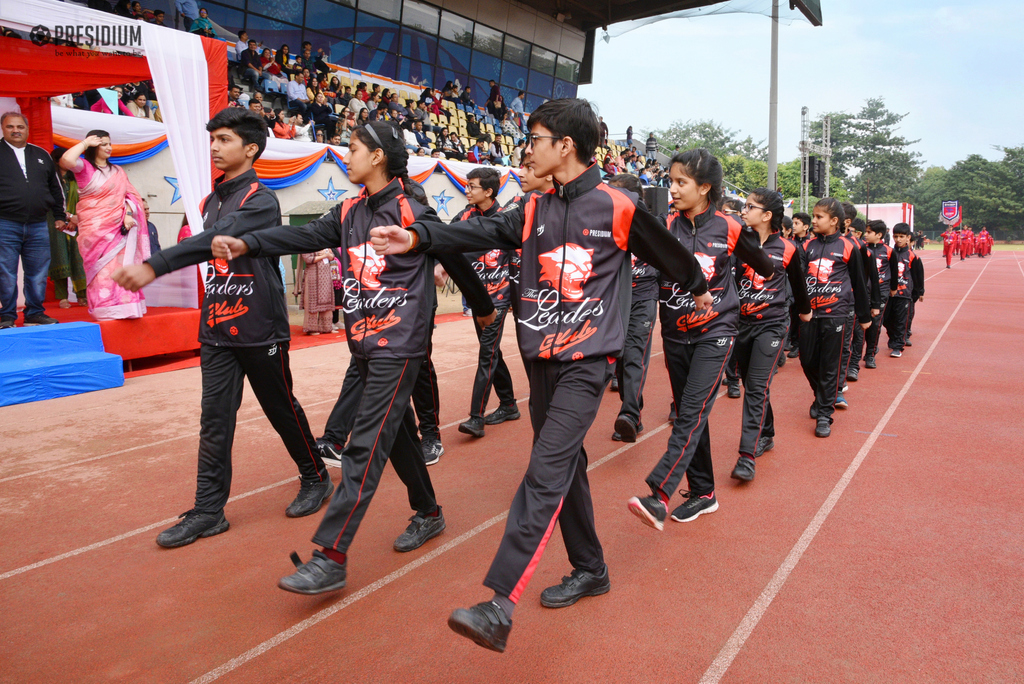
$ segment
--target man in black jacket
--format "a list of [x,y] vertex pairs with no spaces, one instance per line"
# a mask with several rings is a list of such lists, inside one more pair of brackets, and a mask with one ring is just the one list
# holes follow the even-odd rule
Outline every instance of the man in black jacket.
[[[182,515],[182,521],[157,535],[157,544],[166,548],[179,547],[228,530],[229,524],[224,515],[231,484],[231,455],[237,409],[241,402],[245,377],[269,420],[282,439],[300,474],[300,491],[285,513],[290,517],[302,517],[317,512],[335,489],[302,409],[294,395],[288,357],[290,334],[284,289],[276,258],[244,258],[229,262],[215,259],[207,279],[199,334],[203,388],[196,500],[194,508]],[[213,163],[225,174],[201,205],[204,222],[204,232],[153,255],[147,262],[117,270],[112,277],[125,288],[135,292],[161,274],[212,259],[210,245],[216,234],[239,235],[281,224],[280,208],[275,193],[259,182],[251,166],[266,147],[266,129],[261,118],[243,109],[225,108],[209,122]]]
[[18,288],[17,283],[18,261],[20,257],[23,266],[25,299],[24,322],[26,326],[54,324],[58,321],[46,315],[43,306],[50,255],[47,211],[53,211],[56,229],[63,230],[66,221],[64,193],[52,159],[43,149],[27,143],[28,122],[19,112],[7,112],[0,119],[4,142],[0,144],[0,329],[14,327],[17,317]]

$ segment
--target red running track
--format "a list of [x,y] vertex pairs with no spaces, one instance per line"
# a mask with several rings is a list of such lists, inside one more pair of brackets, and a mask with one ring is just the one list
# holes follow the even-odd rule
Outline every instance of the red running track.
[[[5,457],[0,464],[0,664],[0,681],[238,681],[582,682],[657,679],[686,682],[811,681],[1019,681],[1024,679],[1023,619],[1024,497],[1017,476],[1023,433],[1015,403],[1021,392],[1024,252],[998,252],[939,270],[939,259],[925,253],[927,290],[914,324],[914,345],[899,360],[884,358],[846,393],[852,408],[838,416],[830,440],[816,439],[806,411],[812,395],[793,359],[772,384],[777,422],[776,449],[758,461],[757,480],[745,486],[729,479],[738,439],[740,402],[720,397],[710,420],[721,509],[690,524],[669,524],[661,534],[641,525],[624,507],[665,447],[668,382],[657,355],[648,381],[645,440],[629,446],[609,441],[617,406],[610,392],[587,439],[597,522],[612,576],[612,592],[559,611],[539,607],[538,594],[569,570],[556,534],[520,604],[506,654],[487,652],[447,630],[447,613],[490,596],[480,584],[500,538],[508,505],[525,467],[531,437],[526,419],[496,427],[475,442],[454,431],[470,400],[475,338],[468,320],[441,324],[434,335],[447,454],[430,471],[449,524],[445,534],[409,555],[390,549],[410,514],[403,489],[390,468],[350,552],[349,588],[338,594],[313,599],[281,592],[275,581],[292,570],[286,554],[294,548],[307,556],[318,516],[293,521],[282,514],[297,487],[293,465],[248,390],[239,415],[230,532],[175,551],[158,549],[153,537],[192,504],[200,386],[198,368],[130,379],[123,388],[0,410]],[[316,430],[325,421],[348,360],[344,344],[298,350],[292,358],[297,393]],[[519,397],[526,397],[524,374],[509,333],[505,346]]]

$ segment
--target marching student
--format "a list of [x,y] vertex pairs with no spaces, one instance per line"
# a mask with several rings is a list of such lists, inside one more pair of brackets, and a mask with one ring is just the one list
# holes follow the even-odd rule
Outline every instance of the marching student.
[[922,261],[914,253],[910,246],[911,231],[907,223],[898,223],[893,228],[893,235],[896,246],[890,258],[897,263],[896,279],[890,282],[890,298],[884,324],[886,328],[891,357],[900,358],[907,343],[906,337],[910,318],[910,309],[913,303],[923,301],[924,289],[924,274]]
[[874,220],[867,222],[864,234],[869,256],[875,263],[878,276],[878,288],[880,292],[880,302],[877,312],[873,310],[871,326],[865,331],[866,352],[864,358],[865,368],[872,369],[877,368],[876,357],[880,333],[890,295],[890,284],[897,276],[897,262],[892,258],[892,249],[886,242],[887,227],[884,221]]
[[[811,218],[807,213],[798,212],[793,214],[791,239],[798,248],[802,251],[806,241],[810,238]],[[800,322],[798,313],[791,305],[790,310],[790,326],[789,339],[787,343],[787,358],[797,358],[799,354],[799,342]]]
[[[865,282],[868,286],[872,317],[879,315],[881,308],[881,299],[876,262],[867,249],[867,244],[862,238],[865,227],[864,221],[856,216],[852,221],[845,237],[854,242],[861,254],[861,262],[864,268],[864,276]],[[850,326],[853,331],[852,340],[848,348],[844,348],[844,367],[843,376],[847,382],[854,382],[858,380],[860,362],[863,354],[865,330],[850,320]],[[837,401],[837,408],[849,408],[846,400],[841,391]]]
[[[345,587],[348,548],[371,502],[386,463],[390,460],[408,490],[410,505],[415,512],[407,529],[394,542],[395,551],[412,551],[443,532],[446,523],[436,499],[417,436],[415,417],[410,400],[420,367],[426,355],[434,296],[433,261],[420,254],[388,257],[377,255],[370,245],[370,231],[375,225],[410,224],[418,218],[437,219],[420,186],[408,178],[408,153],[398,127],[388,122],[373,122],[353,130],[346,162],[350,180],[365,187],[358,196],[339,203],[331,212],[304,226],[281,226],[235,238],[219,236],[213,242],[214,253],[228,260],[242,255],[269,256],[306,252],[339,245],[343,272],[353,276],[346,289],[343,309],[349,346],[364,385],[351,433],[342,454],[342,480],[312,540],[323,548],[313,552],[313,558],[304,564],[293,554],[297,572],[280,580],[277,586],[293,593],[317,594]],[[453,259],[450,273],[469,295],[474,275],[466,262],[461,269]],[[491,305],[488,298],[481,302],[469,301],[479,316]]]
[[[284,286],[276,258],[244,258],[234,262],[215,260],[206,281],[199,335],[202,378],[202,391],[197,486],[194,508],[181,515],[182,521],[157,535],[157,544],[166,548],[180,547],[226,531],[230,526],[223,512],[229,496],[232,473],[232,448],[237,412],[242,400],[243,380],[247,379],[266,416],[281,438],[300,473],[300,493],[285,512],[290,517],[302,517],[317,512],[334,489],[300,404],[293,394],[288,352],[290,335]],[[165,273],[212,259],[211,244],[217,235],[242,235],[281,223],[280,207],[275,193],[259,181],[252,167],[266,147],[267,129],[262,117],[240,108],[225,108],[208,123],[213,163],[224,175],[216,181],[215,190],[200,203],[205,231],[152,255],[146,263],[121,268],[111,276],[124,288],[135,292]]]
[[531,115],[527,150],[536,176],[554,175],[555,191],[536,195],[491,217],[477,217],[449,225],[418,220],[406,229],[395,226],[374,229],[375,249],[384,254],[460,251],[489,248],[523,251],[518,285],[512,296],[518,300],[518,340],[530,377],[530,412],[534,435],[528,469],[511,505],[503,538],[484,584],[495,593],[491,600],[451,613],[448,624],[454,631],[491,650],[504,651],[512,625],[512,615],[558,522],[573,569],[561,584],[542,591],[541,604],[553,608],[571,606],[583,597],[603,594],[610,590],[609,574],[595,528],[583,440],[597,413],[615,361],[623,348],[630,304],[630,252],[678,283],[679,293],[692,293],[697,313],[709,307],[712,299],[697,260],[651,215],[638,206],[635,194],[602,184],[600,169],[591,162],[599,137],[598,119],[588,101],[577,99],[555,99],[540,105]]
[[[502,355],[501,346],[505,320],[510,305],[509,252],[497,249],[470,251],[465,255],[488,291],[496,311],[494,322],[486,327],[474,326],[479,343],[478,366],[473,386],[469,418],[458,426],[459,432],[479,438],[485,436],[485,425],[497,425],[508,420],[517,420],[521,417],[517,405],[511,376]],[[492,217],[501,208],[496,199],[500,186],[501,176],[495,168],[475,168],[468,173],[465,193],[469,205],[456,220],[463,221],[475,216]],[[491,414],[484,415],[493,385],[500,404]]]
[[978,246],[978,253],[981,258],[990,255],[994,241],[991,235],[987,230],[987,227],[983,227],[982,229],[978,234],[976,238],[976,242]]
[[[657,269],[631,254],[632,277],[630,315],[624,347],[615,369],[621,405],[612,436],[613,441],[635,442],[637,436],[643,429],[641,414],[643,407],[643,391],[649,366],[654,327],[657,314],[657,302],[659,290]],[[642,188],[638,178],[630,174],[619,174],[609,179],[608,184],[613,187],[623,188],[639,196],[638,205],[647,208],[642,199]]]
[[688,522],[717,509],[708,422],[725,367],[730,358],[737,329],[740,305],[732,266],[736,257],[762,278],[771,278],[776,266],[760,246],[757,235],[732,217],[715,209],[722,192],[723,170],[719,160],[703,147],[674,155],[670,165],[672,211],[666,218],[668,232],[696,257],[708,282],[714,303],[710,311],[695,310],[688,289],[673,281],[671,274],[662,271],[659,308],[664,351],[677,414],[665,452],[646,479],[651,495],[632,497],[627,503],[628,510],[649,526],[662,531],[672,493],[686,474],[690,492],[681,492],[686,500],[671,512],[673,521]]
[[959,245],[959,232],[948,227],[940,236],[943,240],[943,256],[945,257],[947,269],[951,268],[951,263],[953,255],[957,252]]
[[743,265],[737,276],[740,317],[733,357],[737,360],[743,381],[744,395],[738,460],[731,474],[732,479],[752,481],[755,475],[755,458],[774,448],[774,418],[770,398],[770,385],[779,359],[783,357],[784,342],[788,336],[789,310],[786,302],[787,282],[792,292],[794,304],[801,321],[810,321],[812,314],[799,252],[795,244],[780,236],[784,206],[782,195],[767,188],[757,188],[749,194],[743,210],[743,221],[757,233],[763,251],[771,258],[774,268],[773,276],[765,278],[748,265]]
[[869,327],[871,319],[870,301],[859,250],[839,233],[846,217],[843,208],[835,198],[824,198],[815,205],[812,221],[814,236],[805,243],[803,262],[813,315],[812,320],[802,324],[800,334],[801,366],[815,396],[809,412],[816,421],[815,435],[824,438],[830,436],[836,397],[842,386],[842,350],[850,309],[855,312],[857,322],[864,328]]
[[[959,232],[958,244],[959,248],[960,260],[964,260],[971,255],[972,237],[969,230],[966,226],[963,226]],[[895,230],[894,232],[894,241],[895,239]]]

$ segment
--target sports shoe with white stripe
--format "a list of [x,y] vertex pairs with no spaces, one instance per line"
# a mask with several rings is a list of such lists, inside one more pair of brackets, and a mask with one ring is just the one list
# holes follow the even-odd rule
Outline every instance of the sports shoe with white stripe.
[[689,492],[679,492],[684,495],[687,499],[682,505],[673,510],[671,517],[675,522],[689,522],[694,520],[702,514],[716,512],[719,507],[714,492],[704,495],[700,495]]
[[344,447],[333,443],[323,438],[316,439],[316,446],[320,453],[322,460],[326,465],[339,468],[341,467],[341,454]]
[[425,465],[429,466],[437,463],[444,452],[444,448],[439,439],[431,437],[424,437],[421,441],[422,451]]
[[645,524],[659,531],[663,531],[667,510],[666,505],[657,497],[651,495],[643,497],[632,497],[627,503],[628,510],[635,515]]

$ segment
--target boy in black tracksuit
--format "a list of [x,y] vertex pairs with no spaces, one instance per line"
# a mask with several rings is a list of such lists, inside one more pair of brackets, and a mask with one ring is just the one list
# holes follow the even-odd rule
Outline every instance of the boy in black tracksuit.
[[[157,535],[157,544],[167,548],[183,546],[229,529],[223,510],[229,496],[232,471],[231,458],[236,416],[242,397],[243,381],[246,377],[266,415],[285,444],[300,473],[301,491],[285,513],[291,518],[314,514],[334,490],[304,413],[293,393],[288,354],[290,333],[284,287],[276,259],[244,258],[231,262],[215,259],[207,276],[199,331],[203,391],[195,507],[181,516],[184,520]],[[266,127],[261,118],[246,111],[228,107],[208,123],[214,162],[225,173],[200,206],[204,222],[204,232],[153,255],[146,263],[122,269],[113,275],[126,289],[137,290],[156,277],[212,258],[211,243],[216,235],[239,236],[281,223],[280,209],[275,193],[260,182],[251,166],[266,145]]]
[[[499,249],[469,251],[465,255],[487,288],[496,312],[495,321],[486,327],[475,325],[479,346],[478,366],[474,381],[468,420],[460,423],[458,431],[479,438],[485,435],[485,425],[495,425],[520,418],[511,377],[502,355],[501,346],[505,320],[511,298],[509,275],[510,253]],[[501,209],[495,199],[500,188],[500,175],[493,168],[479,168],[471,170],[467,176],[466,194],[470,204],[455,221],[464,221],[475,216],[492,217]],[[483,415],[490,396],[492,385],[499,400],[499,406],[487,416]]]
[[810,320],[811,310],[798,247],[791,241],[782,237],[778,229],[784,209],[782,196],[777,192],[761,187],[749,193],[743,216],[747,224],[756,231],[761,241],[761,248],[773,261],[774,273],[769,279],[761,276],[745,264],[737,275],[740,306],[740,318],[737,338],[733,353],[739,365],[744,391],[739,457],[731,475],[736,480],[751,481],[755,474],[755,458],[774,448],[774,418],[770,398],[770,385],[780,358],[784,358],[784,343],[788,336],[789,312],[786,294],[792,292],[794,307],[804,320]]
[[896,246],[890,258],[896,263],[896,280],[890,284],[890,297],[887,314],[884,323],[887,332],[891,358],[899,358],[906,344],[906,336],[909,323],[909,314],[912,303],[923,300],[924,290],[924,277],[923,264],[910,247],[910,230],[908,224],[900,223],[894,226],[893,233]]
[[571,605],[581,598],[605,593],[611,588],[595,526],[587,476],[587,456],[582,441],[594,419],[624,341],[630,301],[630,253],[635,253],[694,294],[701,308],[708,304],[705,282],[695,259],[648,213],[636,207],[636,195],[601,184],[600,169],[589,163],[598,139],[598,120],[585,100],[565,99],[549,101],[535,110],[530,117],[532,162],[539,175],[554,174],[555,191],[537,195],[490,218],[478,217],[449,225],[416,221],[407,231],[391,227],[376,230],[376,246],[384,253],[461,251],[492,248],[522,251],[519,284],[512,296],[518,300],[518,341],[530,375],[530,411],[534,437],[528,470],[512,502],[503,539],[484,584],[496,592],[491,601],[453,612],[448,623],[453,630],[492,650],[503,651],[511,626],[511,614],[538,564],[557,521],[574,571],[559,585],[543,591],[541,605],[554,608]]
[[839,234],[844,211],[837,200],[826,198],[817,203],[814,209],[815,236],[804,245],[803,262],[813,314],[812,320],[802,324],[800,333],[801,365],[815,396],[809,413],[817,422],[815,433],[817,437],[829,437],[836,398],[842,386],[842,351],[846,328],[849,324],[849,311],[853,310],[860,325],[867,327],[871,319],[870,301],[859,250],[853,242]]
[[[715,201],[721,192],[722,165],[707,149],[699,148],[674,156],[671,166],[673,210],[666,218],[668,232],[698,259],[714,302],[710,311],[695,311],[693,297],[663,270],[661,280],[659,310],[664,351],[677,415],[665,452],[646,479],[652,495],[631,497],[626,508],[647,525],[662,531],[671,496],[685,473],[690,491],[682,493],[686,500],[671,512],[672,520],[685,523],[718,509],[707,419],[715,403],[724,369],[732,354],[740,307],[732,265],[738,259],[764,278],[774,274],[774,263],[761,249],[756,235],[731,216],[716,210]],[[696,184],[706,194],[696,198],[679,190]]]
[[[630,316],[624,347],[615,369],[621,405],[612,436],[613,441],[635,442],[637,436],[643,429],[641,414],[643,407],[643,391],[649,365],[653,334],[657,313],[657,301],[659,289],[659,276],[656,268],[631,254],[632,276]],[[623,188],[642,196],[640,183],[636,177],[629,174],[618,174],[608,181],[610,186]],[[646,209],[646,205],[639,198],[638,205]]]
[[[799,212],[793,214],[793,227],[791,235],[791,240],[802,253],[807,240],[811,237],[811,216],[805,213]],[[795,358],[799,356],[799,342],[800,320],[799,315],[795,308],[790,306],[790,330],[787,345],[787,358]]]
[[[864,269],[864,279],[868,287],[872,313],[873,317],[881,311],[881,296],[876,263],[868,249],[867,244],[862,238],[865,225],[862,219],[855,217],[846,236],[856,244],[860,252],[861,262]],[[859,368],[862,357],[866,330],[851,320],[849,328],[852,334],[847,333],[851,343],[844,347],[844,376],[846,381],[857,382],[859,375]]]
[[872,369],[877,368],[876,357],[881,329],[890,296],[890,284],[898,279],[897,261],[892,258],[893,249],[885,243],[887,228],[885,222],[880,220],[872,220],[867,223],[864,235],[870,258],[874,260],[878,277],[878,287],[880,294],[880,304],[877,313],[873,313],[871,326],[865,331],[865,343],[866,347],[864,359],[865,368]]

